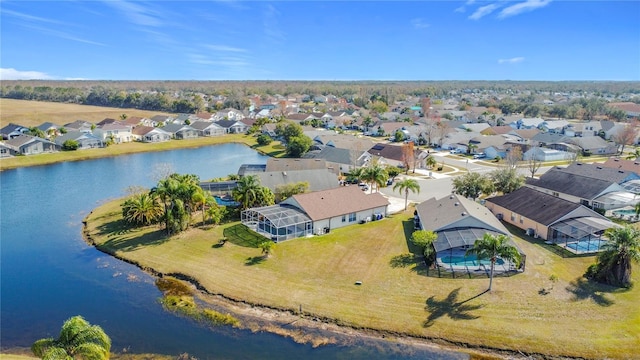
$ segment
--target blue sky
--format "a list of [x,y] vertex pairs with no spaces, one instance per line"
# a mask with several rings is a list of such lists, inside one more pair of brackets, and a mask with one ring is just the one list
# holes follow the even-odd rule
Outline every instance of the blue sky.
[[640,1],[561,1],[557,0],[429,1],[214,1],[21,1],[0,1],[0,79],[42,78],[47,79],[139,80],[560,80],[640,80]]

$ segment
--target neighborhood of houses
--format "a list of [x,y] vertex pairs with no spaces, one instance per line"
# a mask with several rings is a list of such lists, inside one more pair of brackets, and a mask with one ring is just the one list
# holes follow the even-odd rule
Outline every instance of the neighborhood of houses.
[[[638,145],[640,134],[634,121],[542,119],[500,115],[488,117],[486,108],[472,108],[467,111],[457,111],[455,104],[446,102],[423,109],[425,102],[404,102],[387,113],[373,114],[354,108],[319,113],[313,112],[286,112],[274,104],[261,105],[252,112],[229,109],[213,113],[181,114],[176,116],[128,117],[120,120],[106,119],[95,124],[79,120],[60,126],[48,122],[37,127],[45,137],[33,136],[33,130],[13,123],[1,128],[0,153],[2,157],[60,151],[68,140],[76,141],[81,150],[134,141],[158,142],[247,132],[261,118],[274,119],[260,126],[257,132],[277,138],[275,119],[299,123],[312,141],[312,147],[299,159],[270,158],[265,165],[246,164],[240,167],[238,176],[256,175],[262,185],[274,190],[277,185],[305,181],[309,184],[307,193],[294,195],[275,205],[244,210],[241,214],[242,224],[276,242],[302,237],[326,234],[340,227],[380,220],[390,214],[389,199],[380,193],[363,191],[357,186],[345,186],[341,176],[373,162],[407,168],[427,168],[425,160],[433,149],[489,159],[504,159],[517,148],[522,160],[550,161],[571,160],[570,165],[554,166],[538,178],[527,179],[525,186],[511,193],[484,199],[480,203],[455,194],[420,202],[415,207],[416,228],[435,231],[438,239],[433,242],[438,266],[455,271],[475,271],[479,266],[465,261],[465,252],[485,233],[510,235],[505,223],[520,229],[527,235],[577,254],[597,252],[606,240],[605,230],[617,226],[610,218],[615,217],[628,221],[637,221],[638,217],[633,209],[640,200],[640,162],[615,156],[623,145]],[[218,194],[229,194],[235,182],[203,183],[204,188]],[[592,164],[576,161],[577,156],[608,156],[607,161]],[[499,262],[496,271],[523,271],[524,261],[518,267],[508,262]],[[414,158],[408,162],[406,149],[408,143],[430,146],[422,151],[416,145]],[[640,114],[640,105],[625,104],[630,119]],[[445,112],[454,116],[454,120],[442,119]]]

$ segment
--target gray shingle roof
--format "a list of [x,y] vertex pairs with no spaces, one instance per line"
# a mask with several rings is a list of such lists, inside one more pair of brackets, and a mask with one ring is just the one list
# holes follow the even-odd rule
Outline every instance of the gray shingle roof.
[[416,209],[421,221],[422,228],[426,230],[437,231],[450,227],[464,218],[473,218],[484,224],[483,228],[500,232],[505,234],[509,234],[508,230],[502,224],[488,209],[481,205],[458,194],[452,194],[440,199],[432,198],[417,205]]
[[528,187],[521,187],[520,189],[508,194],[487,199],[487,202],[495,204],[515,213],[516,213],[543,225],[547,226],[574,210],[581,207],[582,205],[550,195],[544,193]]
[[600,164],[574,163],[567,167],[559,170],[569,173],[612,182],[619,184],[631,177],[635,178],[636,175],[632,172],[604,166]]
[[613,182],[604,180],[596,179],[584,176],[568,173],[554,168],[548,171],[538,179],[527,179],[527,184],[547,189],[554,191],[579,197],[585,199],[592,199],[599,195],[606,189],[613,184]]
[[324,168],[325,169],[302,170],[292,171],[273,171],[256,173],[255,175],[260,179],[260,184],[270,189],[275,192],[276,188],[280,185],[287,184],[291,184],[301,182],[307,182],[309,185],[308,191],[319,191],[331,189],[339,187],[339,182],[338,177],[335,173],[331,173],[328,169]]

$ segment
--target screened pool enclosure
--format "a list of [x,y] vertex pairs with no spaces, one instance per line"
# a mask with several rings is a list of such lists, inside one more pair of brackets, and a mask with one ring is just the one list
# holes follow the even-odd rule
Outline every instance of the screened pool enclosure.
[[313,222],[306,213],[295,207],[289,205],[282,204],[244,210],[241,214],[241,222],[250,229],[276,242],[301,237],[309,236],[313,234]]

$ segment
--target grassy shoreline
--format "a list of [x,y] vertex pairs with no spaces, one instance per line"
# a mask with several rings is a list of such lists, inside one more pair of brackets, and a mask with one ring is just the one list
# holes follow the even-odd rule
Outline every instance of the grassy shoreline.
[[250,135],[238,134],[229,134],[224,136],[200,138],[185,140],[171,140],[167,142],[159,143],[146,143],[134,142],[114,145],[104,148],[70,151],[66,151],[26,156],[21,156],[0,159],[0,171],[23,167],[34,166],[48,165],[61,162],[90,160],[138,153],[164,151],[180,149],[193,148],[231,143],[240,143],[248,146],[263,154],[275,157],[280,157],[284,155],[284,150],[278,147],[279,142],[273,142],[269,145],[263,146],[258,146],[254,137]]
[[[339,229],[325,236],[292,240],[278,244],[271,259],[258,261],[260,250],[242,243],[230,241],[220,248],[215,245],[235,223],[212,228],[195,228],[166,240],[158,227],[125,230],[120,219],[119,200],[99,206],[85,219],[85,239],[103,251],[159,276],[172,275],[188,280],[210,297],[219,297],[254,308],[280,312],[300,321],[311,317],[325,324],[381,336],[456,346],[458,350],[473,349],[511,356],[530,355],[542,358],[631,358],[640,343],[640,310],[637,305],[640,295],[640,288],[623,291],[586,282],[581,276],[594,257],[563,258],[547,249],[540,241],[516,237],[516,242],[528,255],[527,271],[519,275],[494,279],[495,291],[480,296],[489,281],[485,278],[439,278],[425,275],[426,269],[411,254],[406,237],[411,231],[411,212],[392,216],[382,221]],[[560,279],[553,285],[548,279],[553,273]],[[637,268],[633,278],[637,282],[640,278]],[[363,286],[354,286],[354,281],[362,281]],[[546,295],[539,290],[552,288]]]

